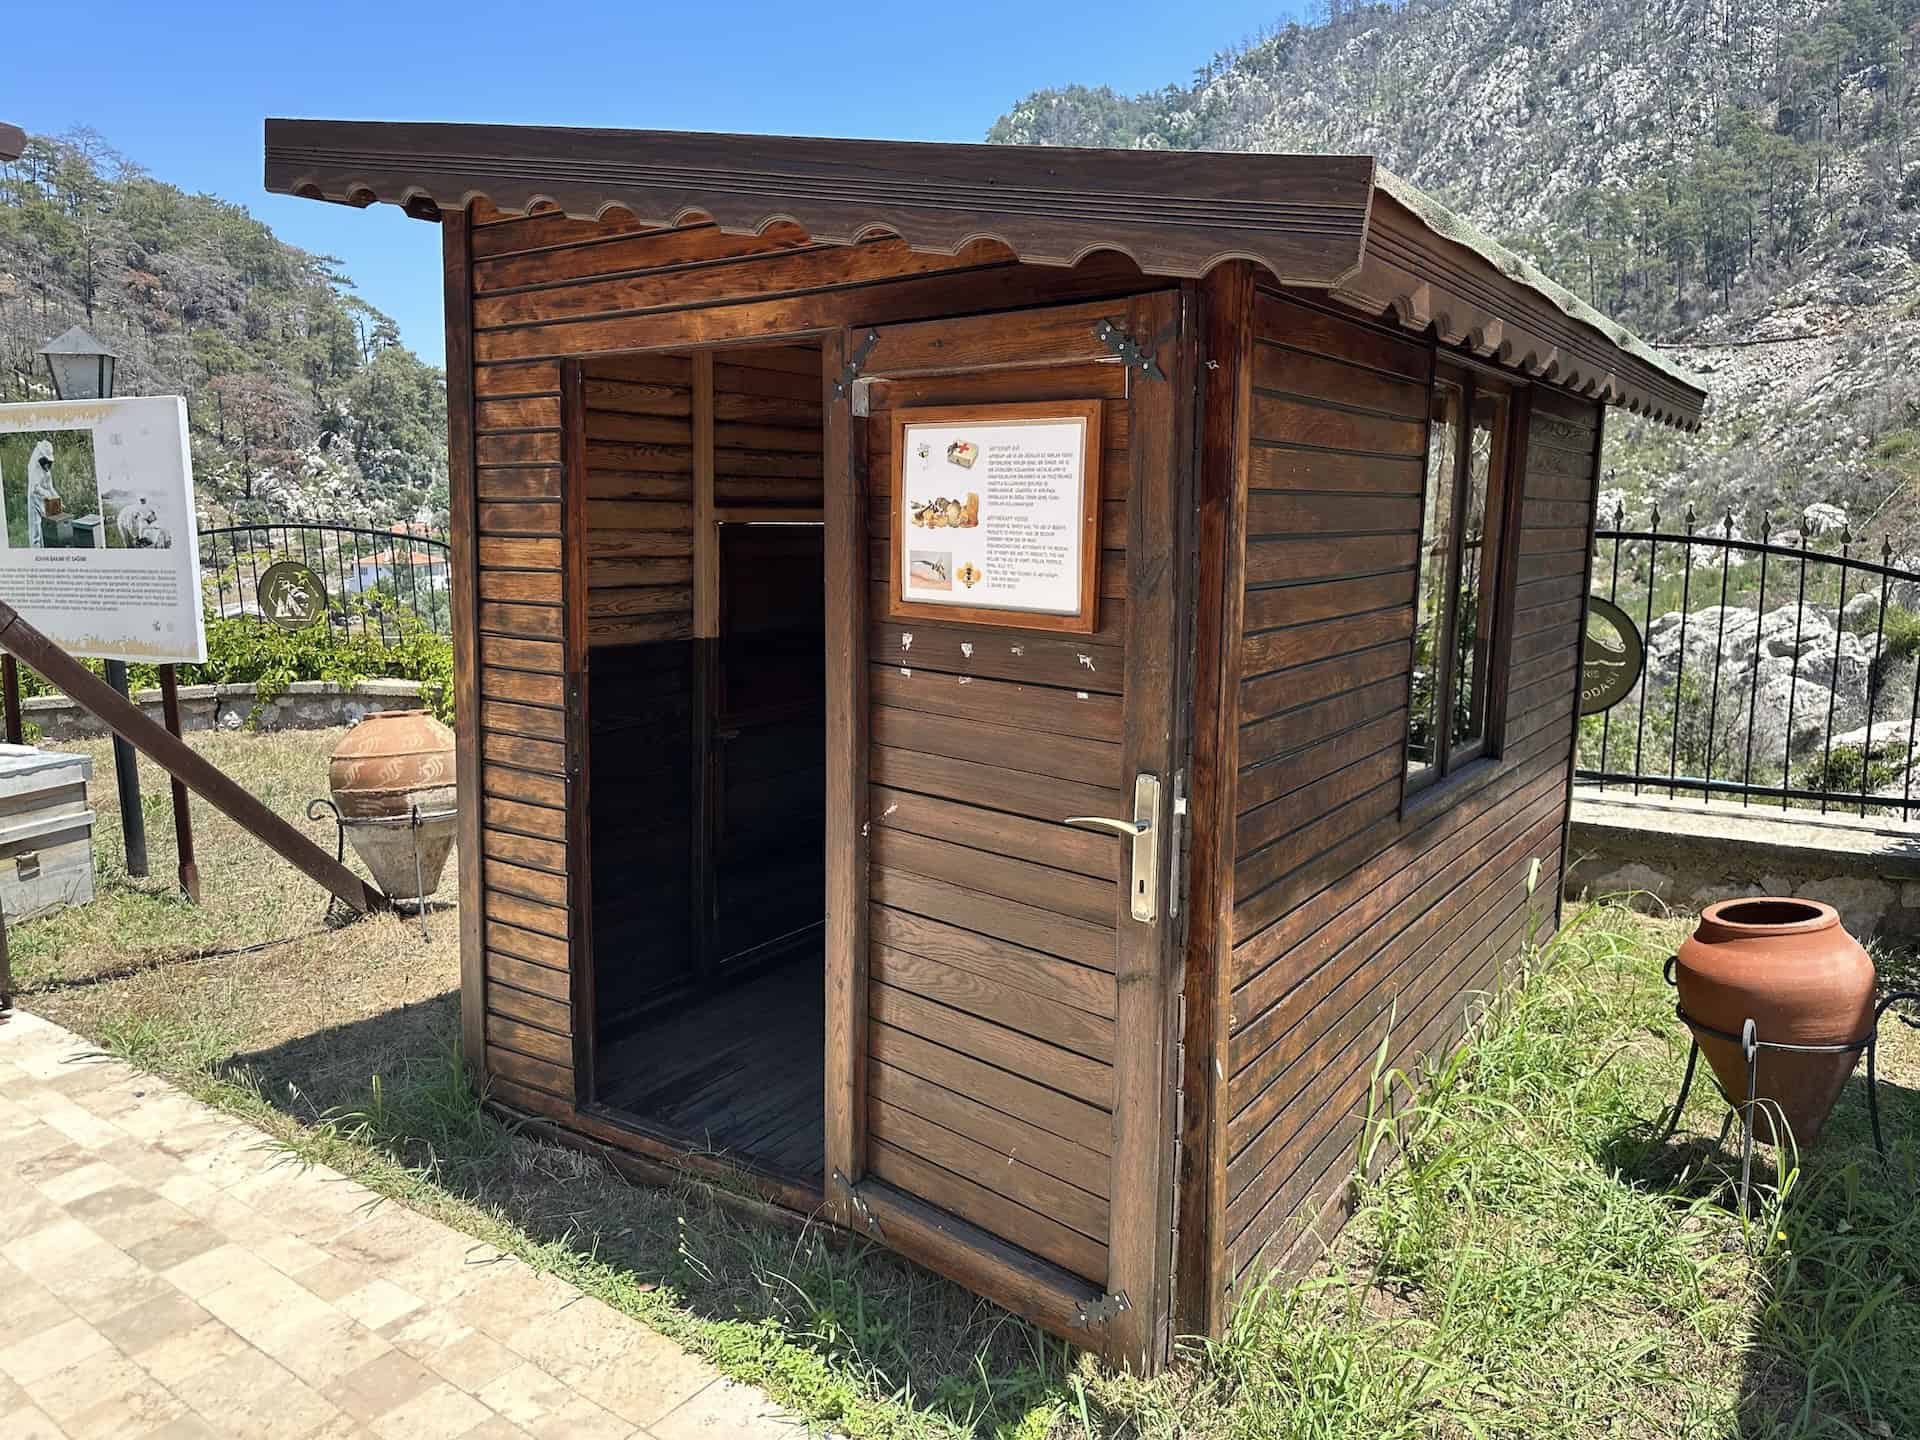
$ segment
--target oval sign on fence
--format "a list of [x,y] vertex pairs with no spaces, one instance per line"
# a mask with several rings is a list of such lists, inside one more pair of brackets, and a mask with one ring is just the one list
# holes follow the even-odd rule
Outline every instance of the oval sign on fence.
[[1582,662],[1580,711],[1582,715],[1601,713],[1621,701],[1637,684],[1644,668],[1645,650],[1643,639],[1628,614],[1615,603],[1596,596],[1589,598]]
[[324,587],[315,573],[306,565],[298,561],[284,560],[271,565],[260,577],[257,588],[257,598],[263,615],[273,623],[291,629],[303,628],[322,617],[326,610],[326,596]]

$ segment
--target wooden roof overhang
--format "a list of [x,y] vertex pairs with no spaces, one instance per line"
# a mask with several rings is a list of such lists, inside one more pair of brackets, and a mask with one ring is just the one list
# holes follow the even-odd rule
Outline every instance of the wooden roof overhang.
[[1706,393],[1697,381],[1362,156],[1045,148],[549,127],[268,119],[264,183],[269,191],[358,206],[385,201],[429,221],[482,200],[511,213],[551,207],[585,220],[623,209],[644,225],[673,226],[704,217],[729,234],[758,234],[779,223],[797,225],[818,243],[843,244],[894,234],[914,250],[953,256],[972,241],[996,240],[1026,264],[1071,266],[1102,250],[1120,252],[1147,274],[1196,279],[1226,260],[1251,260],[1284,286],[1314,290],[1420,333],[1433,325],[1441,342],[1525,374],[1687,429],[1697,428]]

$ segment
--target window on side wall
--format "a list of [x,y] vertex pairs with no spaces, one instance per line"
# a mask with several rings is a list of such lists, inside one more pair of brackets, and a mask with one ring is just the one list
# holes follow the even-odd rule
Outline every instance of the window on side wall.
[[1502,529],[1507,514],[1511,389],[1475,372],[1441,365],[1433,389],[1421,527],[1406,785],[1409,794],[1499,749],[1499,736],[1489,732],[1499,723],[1504,677],[1493,674],[1492,658],[1501,652],[1495,628],[1502,619]]

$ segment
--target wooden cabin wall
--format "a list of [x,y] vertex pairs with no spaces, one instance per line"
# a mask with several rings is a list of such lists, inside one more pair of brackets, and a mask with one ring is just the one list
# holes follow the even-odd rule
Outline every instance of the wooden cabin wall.
[[754,347],[718,353],[713,356],[713,504],[720,511],[787,509],[818,511],[823,499],[822,353],[816,344]]
[[703,491],[714,508],[818,509],[822,500],[821,360],[818,345],[775,345],[732,351],[699,363],[683,353],[608,357],[590,362],[585,385],[587,492],[585,519],[590,647],[646,643],[711,635],[711,622],[696,624],[695,555],[713,545],[711,535],[696,539],[696,513]]
[[[581,356],[588,376],[624,369],[626,385],[658,388],[658,409],[617,409],[614,389],[601,384],[591,407],[601,428],[677,420],[673,377],[640,379],[656,359],[620,353],[792,337],[835,327],[979,313],[1026,304],[1134,294],[1155,287],[1125,258],[1103,253],[1072,269],[1021,265],[997,242],[975,242],[955,257],[915,254],[894,238],[847,246],[815,245],[790,226],[743,238],[702,223],[651,230],[616,212],[595,222],[549,213],[513,216],[479,201],[445,227],[450,366],[471,377],[470,408],[453,382],[455,480],[471,513],[476,598],[471,635],[476,716],[462,728],[479,760],[465,793],[478,795],[477,835],[486,877],[462,905],[465,1032],[502,1101],[603,1134],[606,1127],[575,1111],[577,1035],[571,953],[570,826],[585,810],[569,803],[567,674],[586,665],[586,648],[677,633],[689,614],[681,569],[692,549],[675,510],[609,512],[608,506],[692,506],[662,481],[662,495],[627,494],[615,474],[681,475],[663,453],[602,466],[601,492],[580,497],[589,538],[597,519],[657,517],[660,529],[600,524],[598,541],[583,540],[584,574],[566,571],[560,361]],[[807,465],[782,461],[770,475],[764,454],[808,455],[794,435],[752,437],[751,426],[796,431],[816,415],[800,392],[804,376],[724,380],[731,358],[714,354],[716,497],[800,505],[810,490],[796,483]],[[565,624],[582,603],[588,610],[585,642],[571,654]],[[613,446],[658,443],[604,437],[600,458],[614,460]]]
[[1556,918],[1599,431],[1599,408],[1533,386],[1517,553],[1518,581],[1503,755],[1462,787],[1401,812],[1431,347],[1263,291],[1256,299],[1243,619],[1238,659],[1238,754],[1227,1064],[1223,1277],[1231,1295],[1243,1291],[1255,1267],[1310,1259],[1308,1228],[1337,1229],[1370,1078],[1384,1036],[1389,1067],[1441,1051],[1460,1034],[1467,995],[1493,986],[1532,924],[1549,933]]
[[587,642],[592,647],[684,640],[693,637],[693,540],[694,454],[692,408],[692,361],[682,354],[612,357],[594,362],[584,376],[586,495],[584,515],[587,562]]
[[475,203],[472,242],[472,355],[482,368],[533,360],[726,343],[758,343],[838,326],[980,313],[1025,304],[1134,293],[1162,287],[1120,256],[1103,252],[1070,269],[1019,264],[997,241],[974,241],[954,257],[917,253],[895,238],[878,238],[850,246],[814,244],[792,226],[776,225],[760,236],[728,236],[709,223],[650,230],[617,211],[597,222],[557,215],[505,216],[483,203]]
[[[566,737],[567,729],[560,369],[550,362],[471,369],[473,655],[477,665],[477,714],[461,714],[463,747],[478,750],[478,826],[482,881],[472,897],[463,896],[463,944],[478,948],[485,1003],[478,1024],[468,1015],[469,1048],[477,1028],[487,1072],[500,1098],[536,1111],[568,1106],[573,1098],[573,1022],[568,969],[569,908]],[[449,368],[463,360],[471,335],[453,336],[457,276],[449,263]],[[457,224],[448,233],[450,257],[456,240],[469,247],[476,234]],[[462,1003],[472,1009],[471,985]]]

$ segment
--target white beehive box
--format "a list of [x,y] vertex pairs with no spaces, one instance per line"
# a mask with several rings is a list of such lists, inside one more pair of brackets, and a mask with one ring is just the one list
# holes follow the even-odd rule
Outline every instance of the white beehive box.
[[87,785],[91,776],[91,759],[86,756],[0,743],[0,908],[11,923],[69,904],[88,904],[94,897],[92,834],[94,813],[88,804]]

